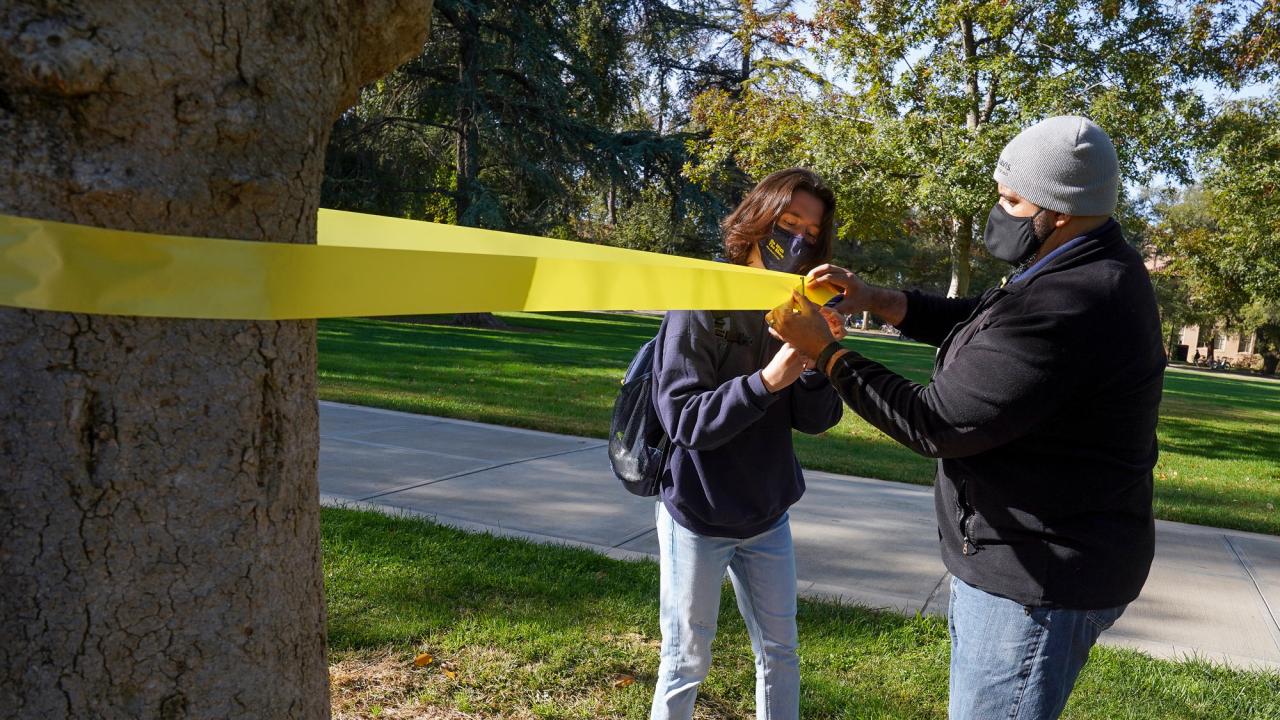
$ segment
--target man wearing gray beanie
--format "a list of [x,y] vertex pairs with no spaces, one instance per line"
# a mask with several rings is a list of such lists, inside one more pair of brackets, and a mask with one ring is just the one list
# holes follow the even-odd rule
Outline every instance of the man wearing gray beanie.
[[827,283],[844,293],[841,312],[870,310],[912,338],[939,346],[932,383],[920,386],[834,341],[817,307],[797,295],[797,312],[770,319],[776,334],[815,359],[849,407],[892,438],[924,456],[938,458],[934,504],[943,559],[952,576],[948,614],[952,640],[949,709],[952,720],[1057,718],[1095,641],[1142,591],[1153,556],[1152,470],[1157,457],[1156,426],[1165,361],[1154,294],[1140,255],[1125,241],[1114,218],[1119,179],[1116,151],[1105,131],[1084,117],[1051,117],[1021,132],[1002,152],[994,172],[999,198],[989,215],[983,239],[992,255],[1013,265],[1011,279],[977,297],[961,299],[869,286],[845,269],[824,265],[810,273],[810,283]]

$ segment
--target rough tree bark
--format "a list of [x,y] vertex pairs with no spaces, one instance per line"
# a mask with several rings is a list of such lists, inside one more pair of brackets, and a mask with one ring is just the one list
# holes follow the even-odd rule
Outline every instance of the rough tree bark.
[[[312,718],[328,716],[325,620],[319,550],[314,322],[175,321],[0,309],[0,715],[28,718]],[[123,229],[297,243],[313,243],[324,150],[331,123],[364,84],[419,50],[426,36],[431,0],[164,3],[20,1],[4,3],[0,15],[0,212]]]

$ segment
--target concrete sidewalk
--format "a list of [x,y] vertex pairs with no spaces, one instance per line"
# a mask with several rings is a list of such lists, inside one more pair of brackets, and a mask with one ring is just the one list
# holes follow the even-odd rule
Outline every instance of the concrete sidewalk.
[[[320,488],[325,505],[344,505],[420,515],[465,529],[587,547],[612,556],[631,559],[657,556],[653,500],[629,495],[621,488],[608,467],[604,441],[325,402],[321,404]],[[1280,670],[1280,537],[1157,521],[1157,558],[1143,593],[1102,641],[1107,644],[1136,648],[1159,657],[1182,658],[1192,655],[1244,668]],[[938,555],[931,488],[817,472],[806,472],[808,491],[791,513],[801,591],[803,595],[833,598],[904,612],[945,613],[948,577]]]

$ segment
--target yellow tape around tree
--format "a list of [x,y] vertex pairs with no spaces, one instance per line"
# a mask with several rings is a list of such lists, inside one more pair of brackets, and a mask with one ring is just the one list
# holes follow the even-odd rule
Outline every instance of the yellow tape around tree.
[[[792,289],[804,284],[799,276],[718,263],[561,240],[331,210],[320,210],[316,246],[149,234],[0,215],[0,305],[54,311],[180,318],[272,320],[327,317],[515,311],[714,309],[768,309],[789,299]],[[811,288],[808,292],[818,302],[830,298],[828,293]]]

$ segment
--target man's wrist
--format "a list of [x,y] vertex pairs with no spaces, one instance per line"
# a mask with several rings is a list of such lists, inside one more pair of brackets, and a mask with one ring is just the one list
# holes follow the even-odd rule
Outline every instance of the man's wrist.
[[868,286],[871,300],[869,307],[870,312],[891,325],[897,325],[905,319],[907,308],[906,294],[902,291],[878,286]]
[[844,348],[839,341],[832,340],[817,356],[815,366],[817,369],[825,373],[828,369],[834,356]]
[[841,347],[836,353],[835,352],[822,370],[829,377],[830,377],[837,362],[844,357],[852,352],[849,349]]

